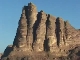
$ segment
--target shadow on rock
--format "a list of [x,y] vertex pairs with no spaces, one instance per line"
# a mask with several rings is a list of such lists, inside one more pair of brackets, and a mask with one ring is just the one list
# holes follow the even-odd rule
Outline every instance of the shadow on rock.
[[12,45],[11,45],[7,46],[7,47],[4,52],[4,53],[1,58],[4,57],[8,56],[11,51],[12,51]]

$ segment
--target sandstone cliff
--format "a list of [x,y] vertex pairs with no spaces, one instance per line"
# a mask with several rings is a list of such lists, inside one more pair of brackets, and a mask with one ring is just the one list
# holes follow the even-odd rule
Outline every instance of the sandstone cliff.
[[[39,12],[37,12],[37,9],[35,5],[31,3],[29,3],[28,6],[24,6],[22,12],[18,25],[18,26],[15,38],[14,37],[13,45],[11,45],[6,48],[2,57],[2,60],[59,60],[59,56],[60,57],[64,56],[65,57],[69,56],[69,50],[74,49],[76,48],[74,47],[80,46],[80,30],[78,30],[71,26],[69,22],[68,21],[64,21],[62,18],[58,17],[57,18],[49,14],[47,14],[43,11],[42,10]],[[67,59],[66,57],[65,59]]]

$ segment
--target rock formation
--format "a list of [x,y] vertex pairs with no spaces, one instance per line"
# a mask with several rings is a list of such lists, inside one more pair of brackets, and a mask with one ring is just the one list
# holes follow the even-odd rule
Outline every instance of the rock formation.
[[[29,6],[24,6],[22,12],[18,25],[18,26],[15,38],[14,37],[13,45],[8,46],[5,50],[1,60],[60,60],[64,59],[63,60],[67,59],[69,60],[70,58],[69,56],[73,57],[72,56],[71,50],[72,51],[73,49],[74,51],[76,47],[78,47],[77,50],[77,51],[80,51],[80,50],[78,50],[80,45],[80,30],[78,30],[71,26],[69,22],[68,21],[64,21],[63,19],[59,17],[57,18],[49,14],[47,14],[43,11],[42,10],[39,12],[37,12],[37,10],[36,6],[32,3],[31,2],[27,5]],[[80,55],[77,52],[79,58]]]
[[42,11],[40,11],[38,16],[39,16],[38,20],[40,21],[38,26],[36,30],[36,40],[35,41],[33,49],[34,47],[34,50],[39,51],[44,51],[44,43],[46,32],[46,19],[47,21],[46,13],[45,13]]
[[17,31],[13,44],[14,49],[12,50],[17,50],[18,51],[23,50],[27,50],[27,47],[26,49],[27,45],[26,43],[27,43],[26,39],[27,33],[27,22],[26,24],[27,21],[25,13],[26,13],[24,9],[25,8],[23,8],[21,16],[18,24],[19,24],[18,29],[17,27]]
[[56,50],[55,49],[57,48],[57,40],[55,32],[56,28],[56,23],[55,25],[56,21],[56,17],[50,16],[52,15],[48,14],[46,24],[46,39],[47,43],[45,44],[49,44],[48,45],[47,49],[52,52]]
[[33,37],[33,28],[34,24],[37,19],[37,10],[35,5],[31,3],[29,3],[27,9],[26,8],[27,12],[26,10],[27,23],[28,24],[27,27],[28,27],[27,32],[27,37],[26,40],[27,38],[28,49],[31,49],[32,50]]

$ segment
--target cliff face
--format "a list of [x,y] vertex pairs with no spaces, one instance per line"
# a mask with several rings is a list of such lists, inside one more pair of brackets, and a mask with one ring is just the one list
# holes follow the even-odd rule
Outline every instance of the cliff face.
[[[10,48],[10,46],[7,48],[6,49],[4,53],[2,57],[2,60],[4,59],[7,60],[7,59],[10,60],[10,59],[12,60],[14,56],[14,60],[18,59],[16,58],[18,57],[22,58],[21,59],[26,56],[27,56],[27,57],[23,59],[26,60],[24,59],[32,60],[34,57],[34,60],[37,60],[36,57],[41,58],[44,60],[44,59],[45,58],[41,56],[46,56],[46,58],[45,59],[48,60],[46,59],[48,55],[59,57],[64,56],[68,56],[68,53],[67,53],[70,49],[74,49],[75,47],[80,45],[80,30],[77,30],[70,25],[68,21],[64,21],[63,19],[59,17],[57,18],[49,14],[47,14],[43,11],[37,12],[37,9],[35,5],[31,3],[29,3],[28,6],[24,6],[22,12],[18,25],[18,26],[15,38],[14,39],[13,44]],[[32,58],[30,59],[27,58],[28,56],[32,56]],[[9,47],[10,49],[8,50],[9,52],[6,51]],[[6,54],[5,52],[7,52],[7,56]],[[48,59],[50,60],[49,57]],[[19,58],[18,60],[20,60]],[[55,60],[54,58],[53,60]]]

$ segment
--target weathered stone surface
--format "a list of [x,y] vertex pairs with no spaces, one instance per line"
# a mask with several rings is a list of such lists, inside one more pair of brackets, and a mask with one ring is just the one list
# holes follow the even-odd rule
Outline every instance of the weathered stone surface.
[[41,21],[40,22],[37,28],[36,33],[36,39],[33,47],[35,51],[44,51],[44,43],[46,32],[46,22],[47,18],[46,13],[45,13],[42,11],[40,11],[38,17],[39,15],[39,19],[37,19]]
[[[50,15],[48,15],[46,25],[46,40],[48,41],[48,45],[47,49],[48,47],[50,51],[53,52],[57,46],[57,41],[55,32],[56,28],[56,23],[55,25],[56,19],[57,18]],[[47,44],[47,43],[46,42],[46,44]]]
[[65,44],[65,40],[64,31],[64,22],[62,18],[58,17],[56,20],[56,34],[57,40],[57,44],[60,48],[60,46]]
[[[3,55],[2,56],[1,60],[72,60],[70,59],[74,60],[75,56],[79,58],[80,57],[79,52],[80,54],[80,50],[78,46],[80,46],[80,29],[76,29],[70,25],[71,24],[67,21],[64,21],[63,19],[59,17],[57,18],[53,16],[49,15],[51,14],[46,14],[45,12],[41,11],[38,13],[37,14],[37,9],[35,5],[31,3],[29,3],[28,6],[24,6],[24,8],[23,8],[21,16],[19,21],[17,30],[16,35],[14,40],[13,45],[8,46],[5,50]],[[76,50],[76,48],[77,46],[79,50]],[[74,54],[73,54],[75,50],[75,52],[78,52]]]
[[25,14],[26,13],[24,9],[25,8],[23,8],[21,16],[18,24],[19,24],[18,29],[17,27],[17,32],[13,43],[13,47],[17,47],[16,48],[12,50],[18,50],[16,49],[20,50],[17,48],[21,48],[21,49],[26,51],[27,50],[26,46],[27,47],[26,39],[27,33],[27,20]]
[[79,30],[78,30],[73,27],[72,27],[68,21],[66,21],[65,24],[65,31],[66,35],[65,33],[66,37],[66,42],[65,40],[66,44],[71,45],[73,45],[80,44],[79,40],[80,38],[80,34]]
[[28,47],[27,48],[31,50],[32,50],[33,37],[33,28],[34,24],[37,19],[37,10],[35,5],[31,3],[28,4],[27,15],[26,13],[27,17],[26,15],[28,21],[27,22],[28,26],[27,24],[28,31],[27,29],[27,41]]

